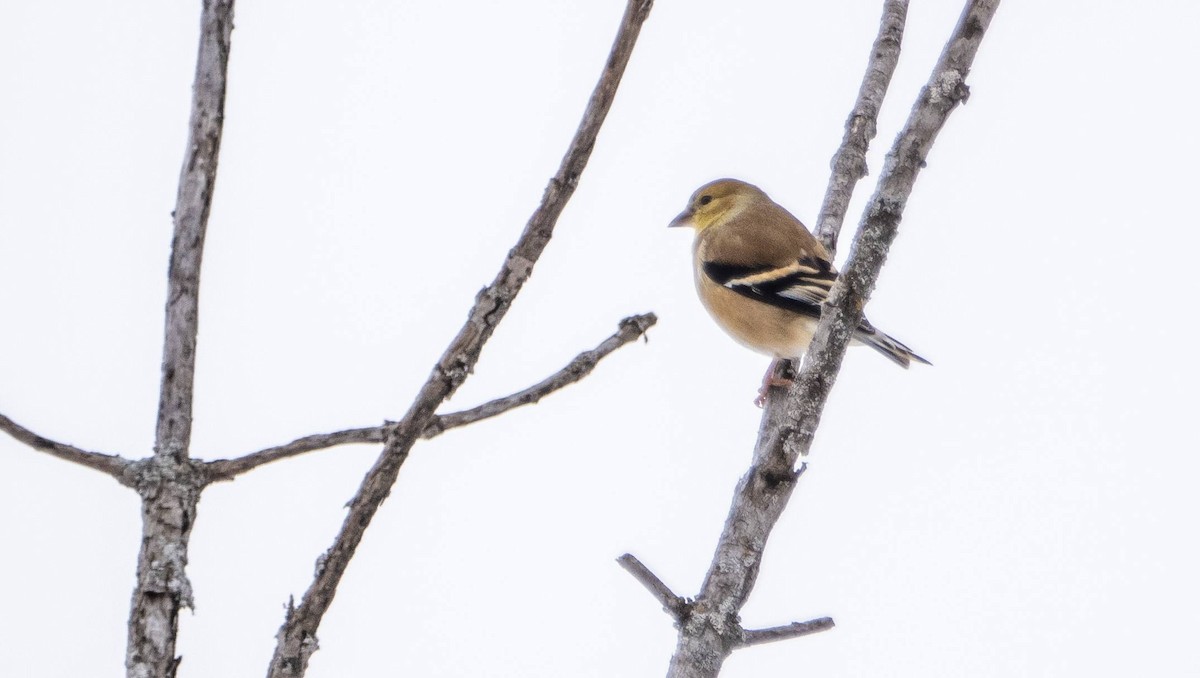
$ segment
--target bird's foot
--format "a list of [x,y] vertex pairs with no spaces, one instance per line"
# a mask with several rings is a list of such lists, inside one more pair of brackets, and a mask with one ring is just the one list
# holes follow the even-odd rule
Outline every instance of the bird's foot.
[[773,360],[764,375],[763,380],[757,395],[754,401],[755,405],[761,409],[765,406],[769,393],[769,389],[773,387],[787,387],[792,384],[793,379],[777,375],[780,360]]

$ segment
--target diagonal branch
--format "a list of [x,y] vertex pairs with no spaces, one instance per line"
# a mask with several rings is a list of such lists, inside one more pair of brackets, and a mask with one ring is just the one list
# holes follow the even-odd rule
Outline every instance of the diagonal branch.
[[868,174],[866,155],[871,140],[875,137],[878,115],[899,59],[909,0],[885,0],[879,32],[873,44],[866,72],[861,83],[856,102],[846,121],[844,139],[831,161],[831,175],[816,226],[815,233],[832,255],[836,249],[838,233],[841,229],[856,183]]
[[383,451],[351,502],[344,522],[331,548],[322,555],[316,576],[297,607],[289,612],[277,636],[277,645],[267,674],[272,678],[303,676],[311,656],[317,648],[316,633],[322,619],[331,604],[339,582],[376,511],[388,495],[410,450],[429,424],[437,408],[462,384],[478,360],[480,351],[506,313],[548,243],[559,215],[572,195],[589,158],[601,126],[609,110],[642,25],[650,11],[652,0],[628,0],[618,33],[602,73],[585,110],[584,116],[557,173],[549,182],[542,199],[493,282],[479,293],[463,327],[451,342],[403,418],[389,431]]
[[657,317],[652,313],[628,317],[619,322],[619,330],[593,349],[580,353],[569,363],[557,372],[539,383],[511,395],[493,400],[474,408],[458,412],[435,416],[421,434],[421,438],[432,438],[447,430],[490,418],[524,405],[536,403],[543,397],[578,381],[590,374],[599,361],[619,348],[644,336],[646,331],[657,322]]
[[786,420],[796,424],[779,428],[780,435],[772,436],[763,450],[790,469],[809,451],[826,400],[835,380],[854,328],[858,324],[896,234],[909,196],[939,132],[952,111],[970,95],[965,81],[974,58],[1000,0],[969,0],[927,83],[922,89],[905,124],[888,154],[876,189],[862,217],[846,267],[831,291],[802,369],[786,400]]
[[691,607],[687,600],[677,595],[656,575],[637,558],[629,552],[617,558],[617,563],[640,583],[659,601],[663,608],[678,624],[683,622],[690,612]]
[[[472,409],[433,417],[420,436],[427,440],[448,430],[497,416],[520,406],[536,403],[546,396],[580,380],[589,374],[602,359],[618,349],[642,336],[658,320],[652,312],[623,319],[617,331],[594,349],[580,353],[571,362],[543,381],[516,393],[490,401]],[[384,441],[390,425],[342,430],[330,433],[310,435],[283,445],[273,447],[232,459],[208,461],[205,465],[210,482],[231,480],[237,476],[267,463],[343,444],[379,443]]]
[[952,110],[968,95],[965,79],[982,38],[1000,0],[969,0],[959,21],[928,82],[919,95],[908,120],[889,153],[875,193],[861,221],[847,266],[832,289],[801,371],[784,400],[773,394],[764,413],[752,466],[739,483],[711,565],[688,620],[681,626],[678,644],[668,674],[669,678],[716,677],[726,656],[742,643],[743,635],[737,616],[752,591],[769,535],[786,506],[800,476],[794,465],[808,453],[826,400],[834,382],[852,332],[857,325],[895,235],[908,196],[939,130]]
[[23,443],[34,449],[47,453],[60,459],[78,464],[104,473],[113,477],[123,484],[130,484],[124,473],[132,462],[118,455],[111,455],[89,451],[45,438],[23,427],[4,415],[0,413],[0,429],[18,441]]

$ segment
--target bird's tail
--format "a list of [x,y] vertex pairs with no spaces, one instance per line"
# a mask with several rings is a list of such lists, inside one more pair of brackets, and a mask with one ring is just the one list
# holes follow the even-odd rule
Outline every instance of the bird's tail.
[[905,345],[894,338],[879,330],[864,321],[858,328],[854,336],[856,340],[873,348],[897,364],[907,369],[912,361],[928,365],[933,364],[918,355]]

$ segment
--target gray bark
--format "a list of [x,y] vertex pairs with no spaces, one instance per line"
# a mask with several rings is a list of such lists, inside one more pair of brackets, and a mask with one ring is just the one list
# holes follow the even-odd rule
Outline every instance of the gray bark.
[[115,478],[124,484],[132,486],[132,482],[127,477],[126,472],[130,467],[132,462],[120,456],[84,450],[74,446],[48,439],[26,428],[4,415],[0,413],[0,429],[19,441],[30,447],[67,461],[100,471]]
[[[819,620],[778,629],[745,631],[738,616],[753,589],[769,536],[797,485],[827,398],[834,383],[853,330],[857,326],[896,232],[908,197],[936,136],[951,111],[967,97],[966,75],[1000,0],[970,0],[888,156],[875,192],[861,220],[845,270],[834,285],[801,370],[784,398],[777,390],[772,393],[763,416],[751,468],[740,480],[711,564],[699,594],[679,622],[678,643],[667,674],[669,678],[711,678],[718,675],[727,656],[736,648],[781,637],[793,637],[832,626],[832,620]],[[889,24],[885,10],[884,30]]]
[[843,140],[831,161],[831,175],[814,233],[832,254],[836,251],[837,239],[857,182],[869,174],[866,156],[870,143],[876,135],[878,115],[899,59],[908,5],[907,0],[887,0],[884,5],[880,28],[853,108],[846,122]]
[[436,409],[455,392],[471,372],[483,346],[507,312],[551,238],[557,219],[572,195],[586,165],[652,2],[648,0],[628,0],[614,44],[601,76],[591,96],[578,129],[559,168],[546,188],[540,205],[532,215],[514,248],[510,251],[495,279],[479,293],[466,321],[435,366],[407,413],[386,435],[384,449],[350,503],[348,513],[332,546],[319,558],[316,576],[297,607],[290,607],[277,636],[277,645],[268,669],[269,678],[292,678],[305,675],[311,655],[318,649],[317,630],[334,597],[338,584],[376,511],[389,494],[412,447],[431,423]]
[[[618,330],[595,348],[581,353],[565,366],[539,383],[507,396],[494,399],[472,409],[433,416],[421,435],[422,439],[431,439],[449,430],[495,417],[515,408],[539,402],[543,398],[586,377],[600,361],[619,348],[643,336],[658,321],[653,312],[623,319]],[[360,443],[383,443],[394,424],[388,423],[380,426],[364,427],[308,436],[288,443],[230,459],[213,460],[204,464],[210,482],[231,480],[239,475],[267,463],[338,445]]]
[[585,167],[652,1],[629,0],[614,45],[571,146],[536,210],[494,281],[480,292],[461,331],[450,344],[401,422],[309,436],[243,457],[205,462],[189,455],[198,324],[200,272],[208,217],[211,209],[220,148],[234,0],[203,0],[200,41],[194,82],[188,141],[179,182],[168,276],[161,386],[153,456],[140,460],[94,452],[46,438],[0,414],[0,430],[34,449],[108,474],[141,495],[143,532],[128,627],[127,676],[139,678],[172,678],[181,660],[175,654],[179,612],[192,604],[191,586],[186,574],[189,540],[201,491],[212,482],[229,479],[266,463],[341,444],[361,442],[386,443],[379,460],[366,478],[334,547],[322,557],[317,577],[298,608],[291,610],[281,631],[271,675],[302,675],[316,646],[316,630],[333,597],[340,578],[375,511],[388,493],[414,441],[495,416],[538,400],[587,376],[604,357],[641,337],[657,320],[652,313],[623,319],[617,332],[538,384],[463,412],[435,415],[434,410],[460,386],[472,370],[482,348],[529,277]]
[[205,476],[189,455],[197,336],[200,271],[205,234],[215,185],[224,114],[227,69],[233,18],[233,0],[204,0],[201,19],[201,34],[194,82],[188,140],[178,188],[168,282],[160,396],[153,458],[137,463],[135,486],[142,498],[142,538],[129,620],[126,668],[129,678],[174,677],[179,660],[175,654],[179,610],[193,605],[191,587],[186,574],[188,542]]

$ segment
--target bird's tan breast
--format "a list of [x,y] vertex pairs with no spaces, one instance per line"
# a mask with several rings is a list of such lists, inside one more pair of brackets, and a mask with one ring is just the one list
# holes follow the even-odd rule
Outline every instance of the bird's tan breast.
[[695,271],[695,282],[701,302],[720,327],[740,343],[755,351],[779,358],[797,357],[805,351],[810,343],[815,325],[810,318],[752,299],[719,285],[706,275],[698,264]]
[[694,245],[695,281],[702,303],[720,326],[737,341],[756,351],[780,358],[793,358],[803,354],[811,340],[815,322],[812,318],[748,297],[716,283],[702,270],[705,264],[711,262],[728,265],[770,269],[791,265],[804,257],[828,257],[823,247],[794,216],[772,201],[766,199],[742,207],[719,222],[698,232]]

